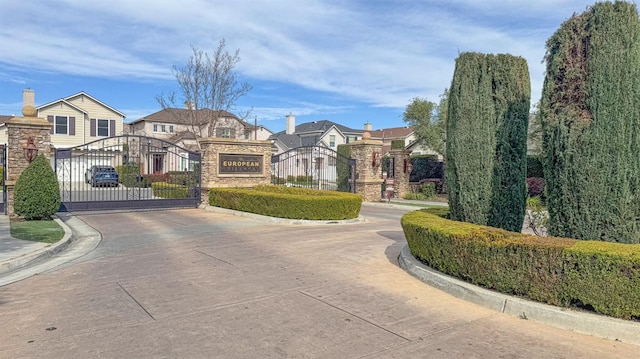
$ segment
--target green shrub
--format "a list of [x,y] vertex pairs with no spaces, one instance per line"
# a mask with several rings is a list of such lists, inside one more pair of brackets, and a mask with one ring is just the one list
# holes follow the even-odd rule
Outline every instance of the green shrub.
[[435,197],[436,193],[436,187],[435,183],[431,182],[427,182],[422,185],[421,191],[424,196],[428,199],[431,199]]
[[506,55],[489,55],[477,53],[463,53],[457,59],[448,102],[446,164],[445,177],[452,217],[462,221],[492,226],[512,230],[521,230],[526,204],[526,142],[530,103],[530,83],[527,62],[522,58]]
[[14,212],[28,220],[52,219],[50,217],[59,210],[61,202],[59,184],[55,173],[44,155],[39,155],[33,161],[22,173],[16,182],[14,196]]
[[149,180],[142,176],[140,169],[140,165],[132,163],[131,164],[116,166],[115,169],[118,174],[119,178],[119,182],[126,187],[132,188],[136,187],[140,187],[144,188],[149,187],[150,183]]
[[582,239],[629,243],[640,243],[640,154],[640,140],[637,130],[640,126],[640,34],[640,22],[636,5],[630,2],[597,2],[583,13],[574,15],[563,23],[547,42],[546,73],[540,105],[540,113],[543,131],[544,171],[547,189],[547,203],[549,210],[549,234]]
[[173,184],[165,182],[152,182],[151,187],[153,191],[153,195],[156,197],[171,199],[188,198],[189,191],[188,187],[177,184]]
[[279,186],[264,185],[253,188],[209,188],[209,204],[214,206],[275,217],[296,219],[319,220],[337,220],[357,218],[362,204],[362,199],[360,195],[342,192],[307,189]]
[[403,197],[404,199],[411,200],[425,200],[428,198],[422,193],[405,193]]
[[598,313],[626,319],[640,318],[640,245],[631,245],[553,237],[542,237],[506,231],[501,229],[448,220],[442,217],[444,209],[428,209],[405,214],[401,220],[404,233],[412,253],[415,257],[433,268],[466,281],[505,293],[524,297],[549,304],[593,310]]

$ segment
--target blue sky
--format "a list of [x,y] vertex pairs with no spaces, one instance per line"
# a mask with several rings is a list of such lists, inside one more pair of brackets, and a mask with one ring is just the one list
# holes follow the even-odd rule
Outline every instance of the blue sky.
[[225,38],[229,52],[239,49],[241,60],[236,69],[241,79],[253,85],[252,91],[238,102],[234,112],[241,113],[253,108],[249,119],[276,132],[285,129],[285,115],[294,113],[297,123],[327,119],[359,130],[368,121],[375,129],[403,126],[402,112],[413,97],[422,97],[437,103],[440,93],[450,85],[456,58],[460,52],[507,53],[527,58],[532,84],[532,103],[539,100],[544,74],[545,41],[574,12],[582,12],[593,2],[566,0],[454,0],[447,1],[307,0],[296,1],[223,0],[112,0],[108,1],[66,0],[0,0],[0,115],[21,114],[22,90],[28,87],[36,92],[36,106],[83,91],[126,114],[129,122],[161,109],[155,96],[177,90],[171,69],[185,64],[191,54],[191,44],[212,54],[221,38]]

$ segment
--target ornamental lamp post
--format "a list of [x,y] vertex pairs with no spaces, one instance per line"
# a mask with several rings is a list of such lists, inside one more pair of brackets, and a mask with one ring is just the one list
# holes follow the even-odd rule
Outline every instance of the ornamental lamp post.
[[36,158],[38,154],[38,150],[34,143],[34,138],[30,136],[27,140],[27,145],[23,147],[24,155],[29,164]]

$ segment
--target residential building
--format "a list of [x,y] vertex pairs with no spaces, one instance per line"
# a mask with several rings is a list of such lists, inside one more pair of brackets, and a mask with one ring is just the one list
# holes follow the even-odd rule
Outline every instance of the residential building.
[[399,127],[376,130],[371,130],[371,125],[369,124],[364,125],[370,133],[372,139],[381,140],[383,143],[382,155],[388,154],[391,148],[391,142],[394,140],[403,140],[405,145],[405,149],[410,150],[412,155],[432,155],[437,156],[439,160],[443,160],[443,156],[434,151],[427,146],[422,145],[418,142],[412,127]]
[[[152,137],[165,140],[185,148],[192,149],[197,148],[197,137],[209,137],[209,120],[198,123],[193,120],[193,111],[186,106],[185,108],[166,108],[128,123],[127,133]],[[214,133],[213,137],[266,140],[271,136],[272,132],[263,126],[251,125],[228,111],[222,111],[215,123]],[[201,109],[199,118],[205,118],[212,114],[212,110],[206,109]]]
[[[68,148],[77,146],[97,140],[122,134],[125,114],[84,92],[80,92],[73,95],[56,100],[36,107],[36,116],[47,119],[53,125],[51,131],[51,145],[56,148]],[[0,116],[0,141],[7,143],[7,136],[5,122],[15,116]],[[22,96],[30,103],[35,102],[35,94],[33,90],[25,89]]]
[[363,130],[352,129],[342,125],[326,120],[309,122],[298,125],[295,124],[295,115],[289,114],[286,118],[286,129],[272,135],[269,139],[273,141],[274,153],[279,154],[299,147],[318,146],[325,147],[336,150],[338,145],[349,143],[362,139]]

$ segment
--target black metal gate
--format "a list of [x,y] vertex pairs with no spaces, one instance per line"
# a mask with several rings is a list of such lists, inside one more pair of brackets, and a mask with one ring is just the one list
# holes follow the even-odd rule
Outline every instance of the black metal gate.
[[164,140],[149,137],[124,135],[102,139],[76,147],[55,150],[55,168],[61,188],[61,211],[187,207],[197,207],[200,202],[200,179],[201,157],[199,153],[191,151]]
[[295,148],[283,153],[272,156],[272,184],[327,190],[334,190],[355,193],[355,172],[356,160],[342,155],[330,148],[319,146],[307,146]]

